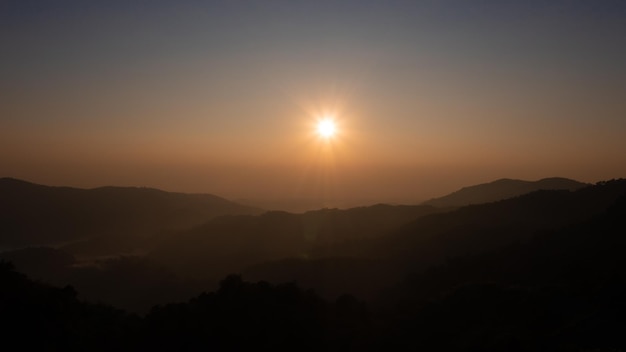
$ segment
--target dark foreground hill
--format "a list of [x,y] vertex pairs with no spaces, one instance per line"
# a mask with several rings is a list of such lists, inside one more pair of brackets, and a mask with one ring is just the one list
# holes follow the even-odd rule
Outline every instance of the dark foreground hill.
[[364,305],[351,296],[344,296],[333,302],[326,301],[311,291],[305,291],[293,284],[272,285],[263,281],[255,284],[243,282],[239,276],[227,276],[216,292],[203,293],[187,302],[154,307],[144,318],[106,305],[85,303],[76,298],[77,292],[70,286],[61,289],[32,281],[14,270],[9,263],[0,261],[0,334],[3,346],[10,346],[16,350],[75,351],[246,351],[250,350],[269,351],[346,351],[358,346],[368,326],[368,314]]
[[589,219],[538,235],[529,241],[478,254],[454,257],[444,264],[412,276],[380,298],[379,304],[389,305],[385,314],[393,317],[381,345],[393,349],[461,351],[626,351],[626,258],[623,254],[626,249],[626,196],[622,194],[609,208]]
[[480,204],[497,201],[518,196],[540,190],[568,190],[573,191],[589,185],[569,179],[556,177],[554,178],[546,178],[536,181],[529,181],[509,179],[501,179],[488,183],[465,187],[448,195],[424,202],[424,204],[440,207],[458,207],[473,204]]
[[[131,242],[160,232],[185,229],[198,225],[216,216],[236,214],[257,214],[261,212],[257,209],[237,204],[213,195],[172,193],[148,188],[105,187],[92,189],[81,189],[65,187],[49,187],[9,178],[0,178],[0,248],[45,245],[58,245],[62,243],[73,243],[87,239],[99,242],[97,247],[104,252],[117,250],[137,246]],[[76,252],[82,251],[80,245],[76,245]]]
[[169,302],[178,302],[186,300],[199,292],[215,288],[219,278],[212,280],[195,280],[185,279],[174,274],[169,270],[153,263],[140,256],[124,256],[105,258],[92,262],[85,262],[78,260],[73,256],[62,250],[46,247],[31,247],[0,253],[0,260],[11,261],[17,270],[28,275],[32,279],[54,285],[61,286],[72,285],[79,293],[78,298],[92,302],[105,302],[116,307],[137,313],[147,313],[153,305]]

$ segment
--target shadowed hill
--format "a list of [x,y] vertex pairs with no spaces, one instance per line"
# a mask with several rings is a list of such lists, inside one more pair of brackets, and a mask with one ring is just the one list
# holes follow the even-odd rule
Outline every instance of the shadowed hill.
[[622,195],[605,211],[588,220],[537,236],[530,241],[477,255],[470,255],[454,258],[443,265],[435,267],[412,277],[388,292],[379,302],[395,306],[385,314],[395,317],[381,346],[393,349],[460,351],[481,350],[500,351],[622,351],[626,346],[624,337],[626,306],[626,261],[623,252],[626,247],[626,196]]
[[373,297],[377,291],[410,273],[419,272],[433,265],[439,265],[450,258],[496,250],[515,243],[522,243],[540,234],[584,221],[602,213],[620,197],[626,194],[626,180],[615,180],[573,191],[540,191],[497,202],[463,207],[453,211],[423,216],[384,236],[336,244],[311,252],[324,254],[308,258],[294,258],[288,261],[278,261],[252,267],[245,273],[249,277],[283,281],[296,280],[306,287],[314,287],[320,292],[335,295],[341,292],[352,292],[364,298]]
[[335,300],[327,300],[292,283],[278,284],[245,282],[237,275],[227,276],[215,292],[203,293],[184,303],[174,303],[155,306],[143,317],[128,314],[108,306],[80,302],[73,287],[57,288],[34,282],[14,270],[5,261],[0,261],[0,326],[4,344],[27,350],[91,351],[108,350],[194,351],[201,350],[228,351],[252,350],[269,351],[382,351],[395,350],[467,351],[622,351],[626,349],[624,334],[626,327],[626,261],[622,255],[626,242],[625,234],[626,199],[624,183],[617,181],[595,186],[575,196],[595,204],[594,209],[613,198],[609,206],[588,218],[557,229],[540,233],[528,241],[481,253],[451,258],[446,263],[414,275],[389,290],[377,301],[367,305],[351,295],[343,295]]
[[95,305],[78,300],[76,291],[70,285],[62,289],[31,281],[21,273],[14,271],[10,263],[0,261],[0,328],[3,345],[23,350],[70,351],[243,351],[251,350],[266,351],[353,351],[368,328],[368,313],[364,304],[352,296],[346,295],[333,302],[325,301],[312,291],[304,291],[292,283],[275,285],[265,282],[249,283],[236,276],[230,276],[223,280],[215,292],[203,293],[185,303],[172,303],[155,307],[144,317],[131,315],[107,305]]
[[422,216],[444,211],[442,209],[426,206],[393,206],[380,204],[375,206],[355,208],[346,210],[326,209],[299,214],[294,214],[283,212],[270,212],[257,216],[238,216],[220,217],[194,229],[165,240],[150,256],[154,259],[185,274],[222,276],[229,272],[239,272],[247,266],[267,261],[293,257],[306,257],[312,254],[313,248],[323,252],[323,247],[353,241],[357,242],[370,238],[386,235],[402,225]]
[[509,179],[501,179],[488,183],[465,187],[448,195],[424,202],[424,204],[441,207],[456,207],[474,204],[479,204],[497,201],[533,192],[539,190],[576,190],[588,185],[570,179],[556,178],[547,178],[536,181],[528,181]]
[[71,255],[62,250],[45,247],[34,247],[4,252],[0,252],[0,261],[4,260],[12,263],[18,271],[27,275],[32,279],[59,286],[71,285],[80,292],[79,298],[91,302],[105,302],[118,308],[137,313],[145,313],[154,305],[169,302],[176,302],[185,300],[201,291],[216,288],[217,280],[211,282],[203,281],[185,280],[165,269],[139,256],[121,256],[102,259],[85,263],[77,260]]
[[[20,271],[35,279],[58,285],[70,284],[81,292],[82,298],[94,301],[103,301],[134,312],[144,312],[154,304],[184,299],[203,289],[213,289],[219,278],[234,272],[241,272],[245,267],[268,261],[305,255],[315,247],[348,241],[355,241],[383,235],[404,224],[424,215],[443,210],[427,206],[392,206],[379,204],[372,206],[346,210],[326,209],[299,214],[279,212],[270,212],[257,216],[225,216],[216,218],[201,226],[189,231],[175,232],[157,239],[152,243],[158,243],[156,251],[145,256],[108,256],[86,259],[68,254],[76,245],[56,249],[39,247],[0,252],[0,257],[13,262]],[[80,245],[101,249],[100,244],[107,241],[113,241],[118,245],[129,242],[129,236],[103,236]]]
[[91,238],[114,236],[118,238],[134,238],[152,235],[158,232],[184,229],[198,225],[216,216],[234,214],[255,214],[261,212],[257,209],[237,204],[213,195],[172,193],[148,188],[105,187],[93,189],[81,189],[65,187],[52,187],[34,184],[10,178],[1,178],[0,183],[0,247],[14,247],[40,245],[56,245]]
[[[626,180],[616,180],[587,187],[574,191],[539,191],[502,201],[464,207],[447,212],[422,211],[413,218],[407,217],[402,221],[390,222],[388,227],[373,225],[390,216],[382,211],[379,219],[373,209],[347,222],[348,215],[358,210],[309,212],[301,215],[273,212],[259,216],[218,218],[198,228],[164,242],[150,257],[177,272],[205,276],[224,275],[223,271],[236,272],[250,268],[246,273],[257,279],[269,279],[286,281],[306,279],[306,283],[325,292],[319,285],[339,287],[343,290],[358,287],[366,288],[369,294],[393,280],[407,273],[440,263],[454,256],[485,252],[528,239],[541,232],[555,229],[588,219],[602,212],[626,191]],[[358,224],[351,227],[341,227],[347,224]],[[347,280],[351,276],[361,280]],[[315,222],[321,218],[328,222]]]
[[513,198],[491,203],[463,207],[451,212],[422,217],[407,225],[393,235],[372,242],[367,250],[372,255],[390,258],[422,267],[459,255],[482,252],[529,239],[539,233],[578,223],[591,218],[603,212],[626,193],[626,180],[612,180],[583,188],[572,192],[566,190],[554,191],[538,191]]
[[[230,273],[244,273],[255,280],[278,282],[298,281],[305,288],[314,288],[326,297],[334,298],[343,293],[351,293],[370,300],[382,289],[399,281],[407,274],[421,272],[433,265],[439,265],[451,258],[494,251],[516,243],[522,243],[560,228],[576,225],[602,213],[626,192],[626,180],[612,180],[573,191],[539,191],[496,202],[462,207],[451,211],[428,206],[392,206],[382,205],[344,210],[326,209],[299,214],[271,212],[256,216],[243,215],[218,217],[190,230],[181,231],[162,238],[153,251],[143,258],[103,261],[98,269],[72,265],[72,257],[39,249],[7,253],[18,263],[43,280],[60,284],[70,283],[89,296],[118,304],[129,309],[136,309],[138,303],[149,303],[140,296],[156,297],[155,292],[163,293],[162,297],[149,302],[157,303],[163,299],[178,299],[198,285],[184,279],[189,276],[200,282],[213,282]],[[67,281],[49,281],[45,276],[57,269],[66,275]],[[39,261],[49,261],[51,265],[44,265]],[[127,291],[139,294],[132,297]]]
[[85,350],[96,351],[127,350],[138,349],[134,343],[135,327],[139,320],[138,317],[130,316],[119,310],[109,306],[84,303],[78,300],[76,290],[69,285],[62,289],[32,281],[22,274],[15,271],[10,263],[0,260],[0,328],[2,339],[2,344],[10,349],[58,351],[78,351]]
[[49,283],[63,285],[67,284],[65,272],[68,268],[77,264],[76,258],[72,255],[61,250],[48,247],[30,247],[10,251],[0,252],[0,259],[12,263],[18,271],[27,275],[34,280],[42,280]]

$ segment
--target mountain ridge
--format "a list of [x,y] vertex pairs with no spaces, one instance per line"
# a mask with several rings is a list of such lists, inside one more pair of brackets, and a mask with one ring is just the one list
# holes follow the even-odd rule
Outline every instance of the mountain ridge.
[[0,178],[0,226],[3,230],[0,240],[0,246],[13,247],[39,245],[55,245],[102,236],[108,237],[115,236],[136,238],[154,235],[160,232],[190,228],[220,215],[257,214],[262,213],[261,209],[242,205],[211,194],[193,194],[169,192],[153,188],[108,186],[89,189],[41,185],[13,178]]
[[[158,188],[143,186],[117,186],[109,185],[87,188],[68,186],[59,186],[45,185],[11,177],[0,177],[0,187],[6,187],[8,183],[11,186],[19,185],[26,187],[30,187],[49,188],[70,190],[91,191],[122,190],[129,190],[171,194],[182,195],[204,196],[208,196],[213,198],[220,199],[239,204],[232,200],[210,193],[176,192],[163,190]],[[256,207],[240,204],[247,207],[255,208]]]
[[457,207],[475,204],[480,204],[492,202],[514,197],[540,190],[566,190],[573,191],[589,185],[575,180],[561,177],[550,177],[534,181],[530,181],[517,179],[503,178],[486,183],[463,187],[460,189],[449,194],[423,202],[422,204],[441,207]]

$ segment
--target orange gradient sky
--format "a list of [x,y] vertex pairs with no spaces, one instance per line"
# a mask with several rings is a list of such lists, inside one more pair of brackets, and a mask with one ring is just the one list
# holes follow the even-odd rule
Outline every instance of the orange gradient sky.
[[[626,4],[613,1],[524,1],[345,1],[341,2],[137,1],[59,1],[7,1],[0,6],[0,174],[45,184],[90,187],[106,185],[147,186],[174,191],[211,193],[233,199],[276,201],[312,199],[329,206],[347,206],[380,202],[415,203],[468,185],[503,178],[537,179],[556,175],[589,182],[626,176],[626,16]],[[326,141],[316,135],[316,121],[328,113],[336,118],[338,134]]]

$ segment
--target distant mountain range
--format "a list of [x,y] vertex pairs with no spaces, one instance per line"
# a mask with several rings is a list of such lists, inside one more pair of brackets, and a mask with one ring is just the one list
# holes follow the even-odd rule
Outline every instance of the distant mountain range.
[[66,187],[49,187],[11,178],[0,178],[0,248],[6,248],[33,245],[56,245],[89,239],[110,237],[125,238],[139,238],[167,231],[176,231],[196,226],[217,216],[240,214],[258,214],[263,212],[259,209],[238,204],[210,194],[192,194],[174,193],[148,188],[120,187],[104,187],[92,189],[82,189]]
[[488,183],[466,187],[442,197],[432,199],[422,204],[440,207],[458,207],[473,204],[479,204],[497,201],[518,196],[540,190],[568,190],[573,191],[589,185],[571,179],[554,177],[555,178],[546,178],[536,181],[528,181],[512,179],[501,179]]
[[[136,242],[158,234],[181,231],[203,224],[216,217],[226,215],[256,215],[264,212],[257,208],[236,203],[214,195],[173,193],[149,188],[123,187],[105,187],[90,189],[45,186],[11,178],[0,178],[0,249],[46,245],[61,246],[71,246],[71,253],[94,252],[108,253],[145,246]],[[444,208],[491,202],[522,195],[538,190],[574,190],[582,188],[587,184],[564,178],[547,178],[535,182],[507,179],[502,179],[489,183],[467,187],[443,197],[427,201],[422,205]],[[352,224],[369,224],[368,220],[385,221],[389,224],[400,224],[399,219],[409,219],[404,214],[413,213],[415,209],[379,206],[365,210],[352,210],[350,214],[368,213],[374,216],[350,220]],[[310,213],[304,219],[329,218],[329,213],[314,215]],[[334,230],[345,241],[347,232],[345,226]],[[365,225],[364,232],[382,229],[374,224],[373,228]],[[347,214],[333,213],[332,217],[352,216]]]
[[[626,179],[615,179],[573,190],[540,190],[502,200],[459,207],[407,206],[378,205],[344,210],[326,209],[298,214],[267,212],[260,215],[232,215],[215,217],[191,229],[176,231],[158,237],[144,255],[112,257],[90,261],[74,256],[67,246],[60,249],[39,247],[0,252],[0,315],[7,317],[8,335],[51,327],[50,337],[96,338],[86,347],[117,340],[96,335],[111,326],[125,333],[117,336],[120,346],[137,341],[156,350],[169,341],[172,350],[191,340],[203,349],[214,346],[216,339],[225,338],[225,346],[233,347],[233,341],[274,341],[264,337],[290,327],[315,333],[297,340],[322,339],[320,346],[335,343],[337,348],[315,348],[311,350],[547,351],[626,351],[625,332],[626,262],[625,256]],[[54,207],[53,198],[33,185],[4,180],[34,193],[17,190],[42,212],[46,205],[68,223],[67,214]],[[105,303],[148,315],[130,319],[110,308],[81,302],[77,299]],[[13,270],[6,260],[36,280],[65,288],[55,288],[31,282]],[[239,273],[256,284],[243,282],[239,276],[228,276],[217,288],[217,281],[230,273]],[[293,285],[276,285],[281,282],[296,282],[304,291]],[[148,190],[157,194],[169,199],[166,192]],[[22,210],[25,223],[31,214]],[[110,227],[120,218],[111,217]],[[100,244],[93,242],[85,244],[99,248]],[[327,327],[326,332],[310,326]],[[164,219],[145,217],[143,221]]]
[[196,228],[166,238],[154,248],[148,257],[179,273],[200,277],[211,275],[218,277],[230,272],[239,272],[247,266],[273,260],[296,257],[324,256],[338,244],[358,242],[387,235],[401,226],[424,216],[440,213],[444,210],[430,206],[418,205],[387,205],[379,204],[367,207],[360,207],[343,210],[337,209],[324,209],[298,214],[274,211],[265,213],[259,216],[227,216],[214,219]]
[[[277,211],[267,212],[233,203],[215,196],[172,193],[152,189],[108,187],[88,190],[62,187],[47,187],[12,179],[0,179],[0,248],[0,258],[11,260],[17,267],[37,279],[62,285],[69,282],[90,299],[107,301],[128,309],[144,310],[157,303],[181,298],[200,287],[208,287],[229,273],[243,273],[249,278],[274,282],[295,281],[317,290],[326,297],[348,292],[370,299],[409,274],[459,256],[474,255],[527,241],[540,234],[591,219],[604,211],[626,192],[626,180],[619,180],[591,185],[573,191],[558,189],[562,184],[583,185],[572,180],[549,179],[531,183],[541,189],[550,188],[479,205],[477,195],[468,207],[420,205],[406,206],[378,205],[348,209],[324,209],[298,214]],[[494,185],[526,184],[526,181],[500,180],[490,184],[468,187],[463,190],[488,189]],[[57,249],[36,248],[8,251],[11,247],[39,247],[48,245]],[[146,299],[146,291],[158,291],[162,295]],[[126,284],[116,289],[121,278]]]
[[244,275],[254,280],[267,280],[275,282],[296,281],[306,287],[312,287],[330,297],[345,292],[350,292],[364,298],[374,297],[384,287],[413,273],[417,273],[457,257],[472,256],[528,241],[545,233],[568,226],[573,226],[597,216],[613,205],[618,200],[626,196],[626,180],[615,180],[585,187],[576,191],[560,190],[542,190],[516,197],[489,203],[472,205],[422,216],[399,226],[382,236],[370,237],[327,246],[322,250],[313,250],[307,258],[293,256],[292,259],[265,263],[249,268]]
[[[369,239],[376,243],[367,259],[350,256],[313,259],[287,259],[264,266],[259,283],[244,282],[240,275],[229,275],[207,293],[206,286],[183,281],[137,258],[123,257],[98,267],[65,267],[74,260],[58,250],[32,248],[0,256],[0,311],[5,344],[18,344],[32,350],[228,350],[288,351],[305,340],[304,351],[386,351],[390,350],[467,351],[626,351],[625,329],[626,261],[623,252],[626,245],[626,180],[610,180],[576,191],[541,191],[493,203],[468,206],[445,213],[423,215],[394,233]],[[217,219],[225,237],[235,229],[253,229],[268,222],[289,237],[291,221],[303,219],[301,215],[273,212],[259,217],[239,217],[245,223],[254,223],[249,227],[231,217]],[[65,273],[54,287],[27,278],[3,260],[15,261],[18,271],[29,271],[28,266],[47,261]],[[369,215],[398,209],[369,207],[347,217],[335,209],[309,215],[315,217],[332,215],[362,221]],[[381,284],[386,288],[378,295],[361,302],[361,293]],[[437,260],[427,267],[414,267],[425,255]],[[128,314],[105,303],[140,311],[146,315]],[[259,238],[255,244],[243,250],[258,251]],[[318,297],[319,288],[330,298]],[[276,280],[286,280],[291,283],[275,284]],[[199,228],[205,232],[216,224]]]

